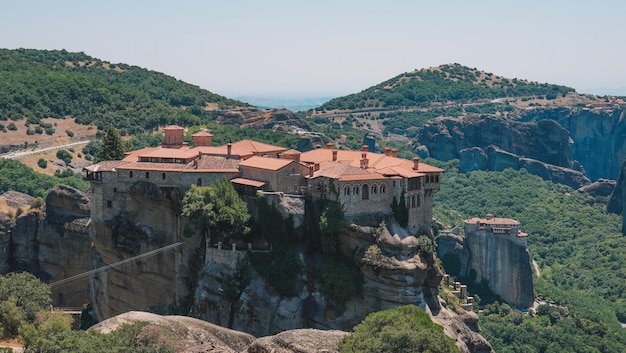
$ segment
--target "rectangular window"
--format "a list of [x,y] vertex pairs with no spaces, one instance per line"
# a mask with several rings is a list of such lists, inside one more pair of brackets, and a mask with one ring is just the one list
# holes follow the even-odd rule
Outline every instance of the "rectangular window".
[[149,179],[149,172],[145,172],[145,175],[146,179]]
[[117,192],[117,188],[115,187],[114,186],[113,192],[116,193]]
[[111,200],[107,200],[107,208],[112,208],[112,202]]
[[129,173],[129,178],[133,178],[133,172],[132,169]]
[[166,174],[164,173],[162,173],[162,179],[165,180],[166,178]]

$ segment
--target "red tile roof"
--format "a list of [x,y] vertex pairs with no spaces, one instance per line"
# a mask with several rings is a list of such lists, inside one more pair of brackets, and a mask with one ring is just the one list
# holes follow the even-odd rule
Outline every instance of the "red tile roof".
[[264,182],[243,178],[235,178],[231,180],[229,180],[233,183],[244,185],[251,186],[259,188],[264,186],[265,184]]
[[239,166],[244,167],[250,167],[255,168],[275,171],[285,167],[292,163],[298,163],[293,160],[289,159],[283,159],[267,157],[253,156],[239,163]]

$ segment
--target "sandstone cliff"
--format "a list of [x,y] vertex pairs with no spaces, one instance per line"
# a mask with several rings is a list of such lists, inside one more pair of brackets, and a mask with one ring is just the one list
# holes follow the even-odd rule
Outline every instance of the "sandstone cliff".
[[[569,173],[570,170],[582,173],[591,180],[597,180],[601,178],[617,179],[621,166],[621,162],[626,156],[626,112],[620,109],[592,110],[588,109],[559,107],[551,109],[545,108],[527,109],[515,120],[507,119],[491,115],[478,115],[455,118],[440,117],[426,124],[416,137],[421,149],[425,149],[424,154],[440,160],[445,160],[465,158],[465,167],[469,170],[483,169],[488,167],[484,156],[475,147],[485,151],[489,145],[493,145],[510,154],[540,163],[559,170],[550,174]],[[546,167],[539,165],[538,173],[546,175]],[[460,154],[463,149],[465,155]]]
[[[45,281],[52,283],[92,270],[91,258],[92,248],[88,230],[89,226],[89,200],[84,193],[65,185],[57,185],[48,194],[43,207],[37,207],[36,200],[28,195],[12,192],[5,193],[2,197],[14,212],[10,215],[0,213],[0,236],[1,242],[0,263],[3,273],[9,271],[29,271]],[[54,305],[67,306],[80,306],[88,302],[88,293],[87,280],[83,278],[52,286],[52,297]]]
[[592,183],[582,172],[568,168],[551,165],[535,159],[525,158],[503,150],[495,145],[491,145],[484,149],[477,147],[468,148],[460,151],[459,170],[462,172],[469,172],[479,170],[502,171],[507,168],[511,168],[517,170],[524,168],[531,174],[540,176],[545,180],[567,185],[575,189],[583,187]]
[[[199,251],[203,248],[202,235],[183,234],[187,224],[180,217],[182,194],[175,189],[157,188],[154,184],[147,182],[136,182],[124,203],[125,210],[117,210],[116,216],[103,222],[92,222],[91,235],[94,246],[92,261],[94,268],[113,266],[104,271],[99,272],[90,277],[90,300],[98,318],[105,319],[124,312],[168,305],[188,295],[196,274],[201,266],[201,257]],[[164,251],[157,250],[181,242],[180,246]],[[119,261],[127,261],[118,265]],[[151,256],[141,255],[147,253]]]
[[556,121],[569,132],[571,143],[571,158],[580,162],[589,178],[593,180],[605,178],[614,180],[618,177],[622,161],[626,156],[626,111],[619,109],[596,110],[573,108],[557,108],[555,109],[537,109],[529,111],[521,118],[525,121],[545,119],[550,119]]
[[453,269],[451,274],[476,283],[486,280],[490,289],[508,303],[521,307],[530,307],[534,300],[534,293],[530,258],[525,241],[518,240],[511,236],[504,236],[496,234],[489,234],[482,236],[463,237],[452,234],[443,234],[438,241],[438,253],[443,260],[445,266]]
[[[240,269],[232,264],[246,255],[229,250],[218,250],[230,255],[220,255],[219,258],[228,257],[232,260],[218,261],[217,255],[213,255],[211,262],[202,269],[195,295],[194,314],[205,320],[258,336],[265,336],[288,330],[306,327],[328,330],[333,329],[348,331],[372,312],[393,308],[407,304],[414,304],[436,317],[442,309],[437,296],[442,274],[436,263],[433,252],[428,252],[430,241],[426,236],[420,240],[404,231],[391,219],[384,219],[389,226],[381,227],[349,225],[338,234],[340,252],[358,264],[364,279],[362,291],[358,296],[347,301],[342,308],[338,308],[320,292],[319,285],[315,277],[317,260],[305,251],[299,255],[304,268],[297,280],[298,295],[283,298],[266,281],[251,268],[248,281],[244,283]],[[490,351],[489,343],[477,332],[473,332],[462,319],[449,319],[464,330],[450,330],[449,334],[455,338],[464,352]],[[273,203],[283,208],[285,203]]]

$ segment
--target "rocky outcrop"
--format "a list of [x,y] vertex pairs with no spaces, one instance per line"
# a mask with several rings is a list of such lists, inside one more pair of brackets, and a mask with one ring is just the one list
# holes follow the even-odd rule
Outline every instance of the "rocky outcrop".
[[475,147],[464,149],[459,152],[459,170],[462,172],[469,172],[479,170],[504,171],[504,169],[511,168],[517,170],[524,168],[531,174],[540,176],[545,180],[567,185],[575,189],[580,188],[592,182],[580,171],[548,164],[538,160],[528,158],[524,158],[504,150],[494,145],[491,145],[486,148]]
[[182,193],[174,188],[158,188],[155,184],[147,182],[138,182],[132,186],[128,197],[123,203],[125,210],[119,210],[115,216],[103,222],[92,222],[91,237],[94,247],[91,260],[93,268],[107,268],[89,277],[90,299],[98,318],[105,319],[130,310],[140,310],[167,305],[186,298],[190,294],[191,285],[202,265],[202,253],[204,246],[202,234],[184,230],[194,227],[180,217]]
[[165,316],[144,312],[131,311],[108,319],[93,326],[88,330],[106,333],[114,331],[126,324],[145,322],[150,324],[142,329],[138,336],[149,342],[158,341],[159,336],[174,338],[172,343],[174,352],[200,352],[231,353],[244,352],[256,339],[251,335],[221,327],[201,320],[182,316]]
[[483,280],[487,281],[489,288],[506,302],[521,307],[530,307],[534,300],[534,294],[532,278],[532,271],[529,253],[525,241],[511,235],[491,234],[461,237],[450,233],[445,233],[438,239],[438,254],[443,259],[445,268],[453,268],[456,273],[451,273],[467,280],[479,283]]
[[494,351],[486,340],[480,335],[479,318],[477,314],[473,312],[465,312],[462,314],[458,314],[446,307],[446,305],[442,300],[441,304],[442,308],[437,316],[432,317],[433,321],[443,327],[446,335],[453,338],[457,341],[457,345],[463,353],[468,353],[472,352],[479,353],[493,353]]
[[279,127],[289,126],[307,130],[311,130],[307,123],[292,112],[286,109],[281,109],[261,110],[253,108],[223,111],[217,116],[216,121],[222,124],[235,125],[242,127],[257,129],[276,129]]
[[601,109],[557,108],[555,109],[536,109],[527,111],[521,119],[528,121],[547,119],[556,121],[569,132],[571,143],[571,158],[578,161],[583,166],[587,176],[592,180],[603,178],[615,180],[618,176],[621,166],[621,162],[626,156],[626,112],[621,109]]
[[607,198],[611,196],[617,184],[615,180],[602,179],[598,179],[597,181],[579,188],[577,191],[581,193],[587,194],[593,197],[600,197]]
[[27,195],[9,191],[2,196],[12,215],[0,214],[0,235],[1,243],[0,262],[3,273],[7,271],[28,271],[51,284],[52,297],[54,305],[67,306],[80,306],[88,302],[88,289],[86,277],[60,283],[56,282],[90,271],[91,267],[91,243],[89,235],[89,201],[85,194],[80,191],[65,185],[57,185],[49,192],[43,205],[38,205],[37,200]]
[[543,120],[536,123],[513,121],[491,115],[475,115],[466,117],[454,118],[441,117],[428,122],[416,137],[419,143],[427,147],[430,155],[434,158],[445,161],[459,158],[461,150],[474,147],[485,149],[491,145],[497,146],[501,149],[512,154],[541,161],[545,163],[561,167],[579,170],[578,166],[571,156],[569,132],[557,122],[550,120]]
[[259,338],[252,343],[244,353],[317,353],[321,352],[328,353],[339,353],[338,344],[348,333],[343,331],[331,330],[299,329],[281,332],[273,336]]

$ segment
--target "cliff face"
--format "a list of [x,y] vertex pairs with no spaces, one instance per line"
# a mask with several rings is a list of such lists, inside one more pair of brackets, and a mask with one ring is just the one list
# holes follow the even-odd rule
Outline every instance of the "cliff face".
[[444,261],[444,266],[454,268],[458,275],[478,283],[484,280],[488,281],[489,288],[496,294],[500,295],[502,299],[511,304],[522,307],[530,307],[534,300],[534,294],[531,263],[525,240],[518,239],[516,236],[495,234],[458,236],[451,234],[447,234],[440,237],[438,251],[440,256]]
[[497,146],[501,149],[513,154],[542,161],[546,163],[562,167],[578,169],[575,162],[571,157],[568,131],[553,120],[545,120],[534,123],[528,123],[514,121],[489,115],[482,115],[457,118],[437,118],[426,125],[417,138],[420,143],[428,148],[430,154],[434,159],[447,160],[459,158],[459,152],[464,149],[475,147],[484,149],[491,145]]
[[[133,186],[124,206],[127,211],[120,210],[112,219],[92,224],[92,239],[94,246],[92,261],[94,268],[112,266],[106,270],[100,271],[89,278],[91,302],[99,319],[104,319],[131,310],[137,310],[169,304],[180,298],[184,298],[189,292],[191,278],[202,265],[196,263],[201,259],[199,252],[202,236],[196,235],[183,236],[186,224],[177,216],[180,212],[182,194],[175,189],[160,189],[148,182],[140,182]],[[183,244],[162,251],[158,250],[180,242]],[[119,261],[127,261],[118,265]]]
[[88,302],[88,291],[86,278],[79,279],[56,285],[56,282],[91,270],[91,255],[92,249],[88,231],[89,223],[89,199],[81,192],[66,185],[57,185],[49,193],[42,208],[37,206],[36,200],[27,195],[13,192],[8,192],[1,196],[11,208],[10,215],[0,213],[0,249],[0,262],[3,272],[24,270],[33,273],[43,280],[52,283],[52,298],[55,306],[80,306]]
[[[518,121],[505,119],[490,115],[470,116],[459,118],[437,118],[426,125],[417,137],[418,142],[427,149],[427,154],[439,160],[463,159],[467,170],[488,170],[489,166],[485,160],[488,156],[480,152],[477,148],[485,152],[490,144],[512,155],[540,163],[537,174],[546,175],[544,164],[557,171],[548,171],[548,174],[569,173],[573,171],[582,173],[591,180],[597,180],[601,178],[617,179],[621,166],[621,162],[626,156],[626,112],[620,109],[602,110],[561,108],[551,109],[536,109],[528,110],[521,115]],[[536,164],[523,167],[535,168]]]
[[524,168],[531,174],[540,176],[545,180],[567,185],[575,189],[577,189],[590,184],[592,182],[582,172],[568,168],[551,165],[535,159],[525,158],[503,150],[496,146],[491,145],[484,149],[476,147],[464,149],[459,152],[459,170],[462,172],[469,172],[477,170],[504,171],[507,167],[517,170]]
[[560,108],[558,109],[538,109],[534,111],[529,111],[527,115],[523,117],[524,120],[535,119],[549,119],[557,121],[564,128],[568,130],[571,140],[571,158],[580,162],[584,168],[588,177],[592,180],[606,178],[615,180],[619,174],[621,163],[626,156],[626,112],[619,109],[603,110],[597,111],[585,109],[575,109]]
[[[250,270],[249,282],[245,282],[240,271],[234,263],[246,256],[230,250],[211,250],[224,252],[229,255],[211,255],[211,262],[203,268],[195,295],[194,314],[205,320],[258,336],[267,336],[282,331],[305,327],[328,330],[333,329],[349,331],[370,313],[409,304],[416,305],[436,317],[442,310],[438,297],[438,286],[443,275],[436,263],[434,254],[423,250],[427,244],[421,244],[416,237],[395,230],[401,228],[390,219],[386,219],[388,226],[384,228],[350,225],[338,234],[340,252],[359,266],[364,279],[362,291],[358,296],[347,301],[342,309],[338,309],[321,293],[315,276],[318,259],[303,252],[299,255],[304,268],[297,280],[298,294],[292,297],[282,297],[261,277],[254,270]],[[470,329],[464,320],[454,314],[441,320],[455,329],[449,329],[449,334],[456,339],[463,352],[491,351],[489,344],[479,333]]]

